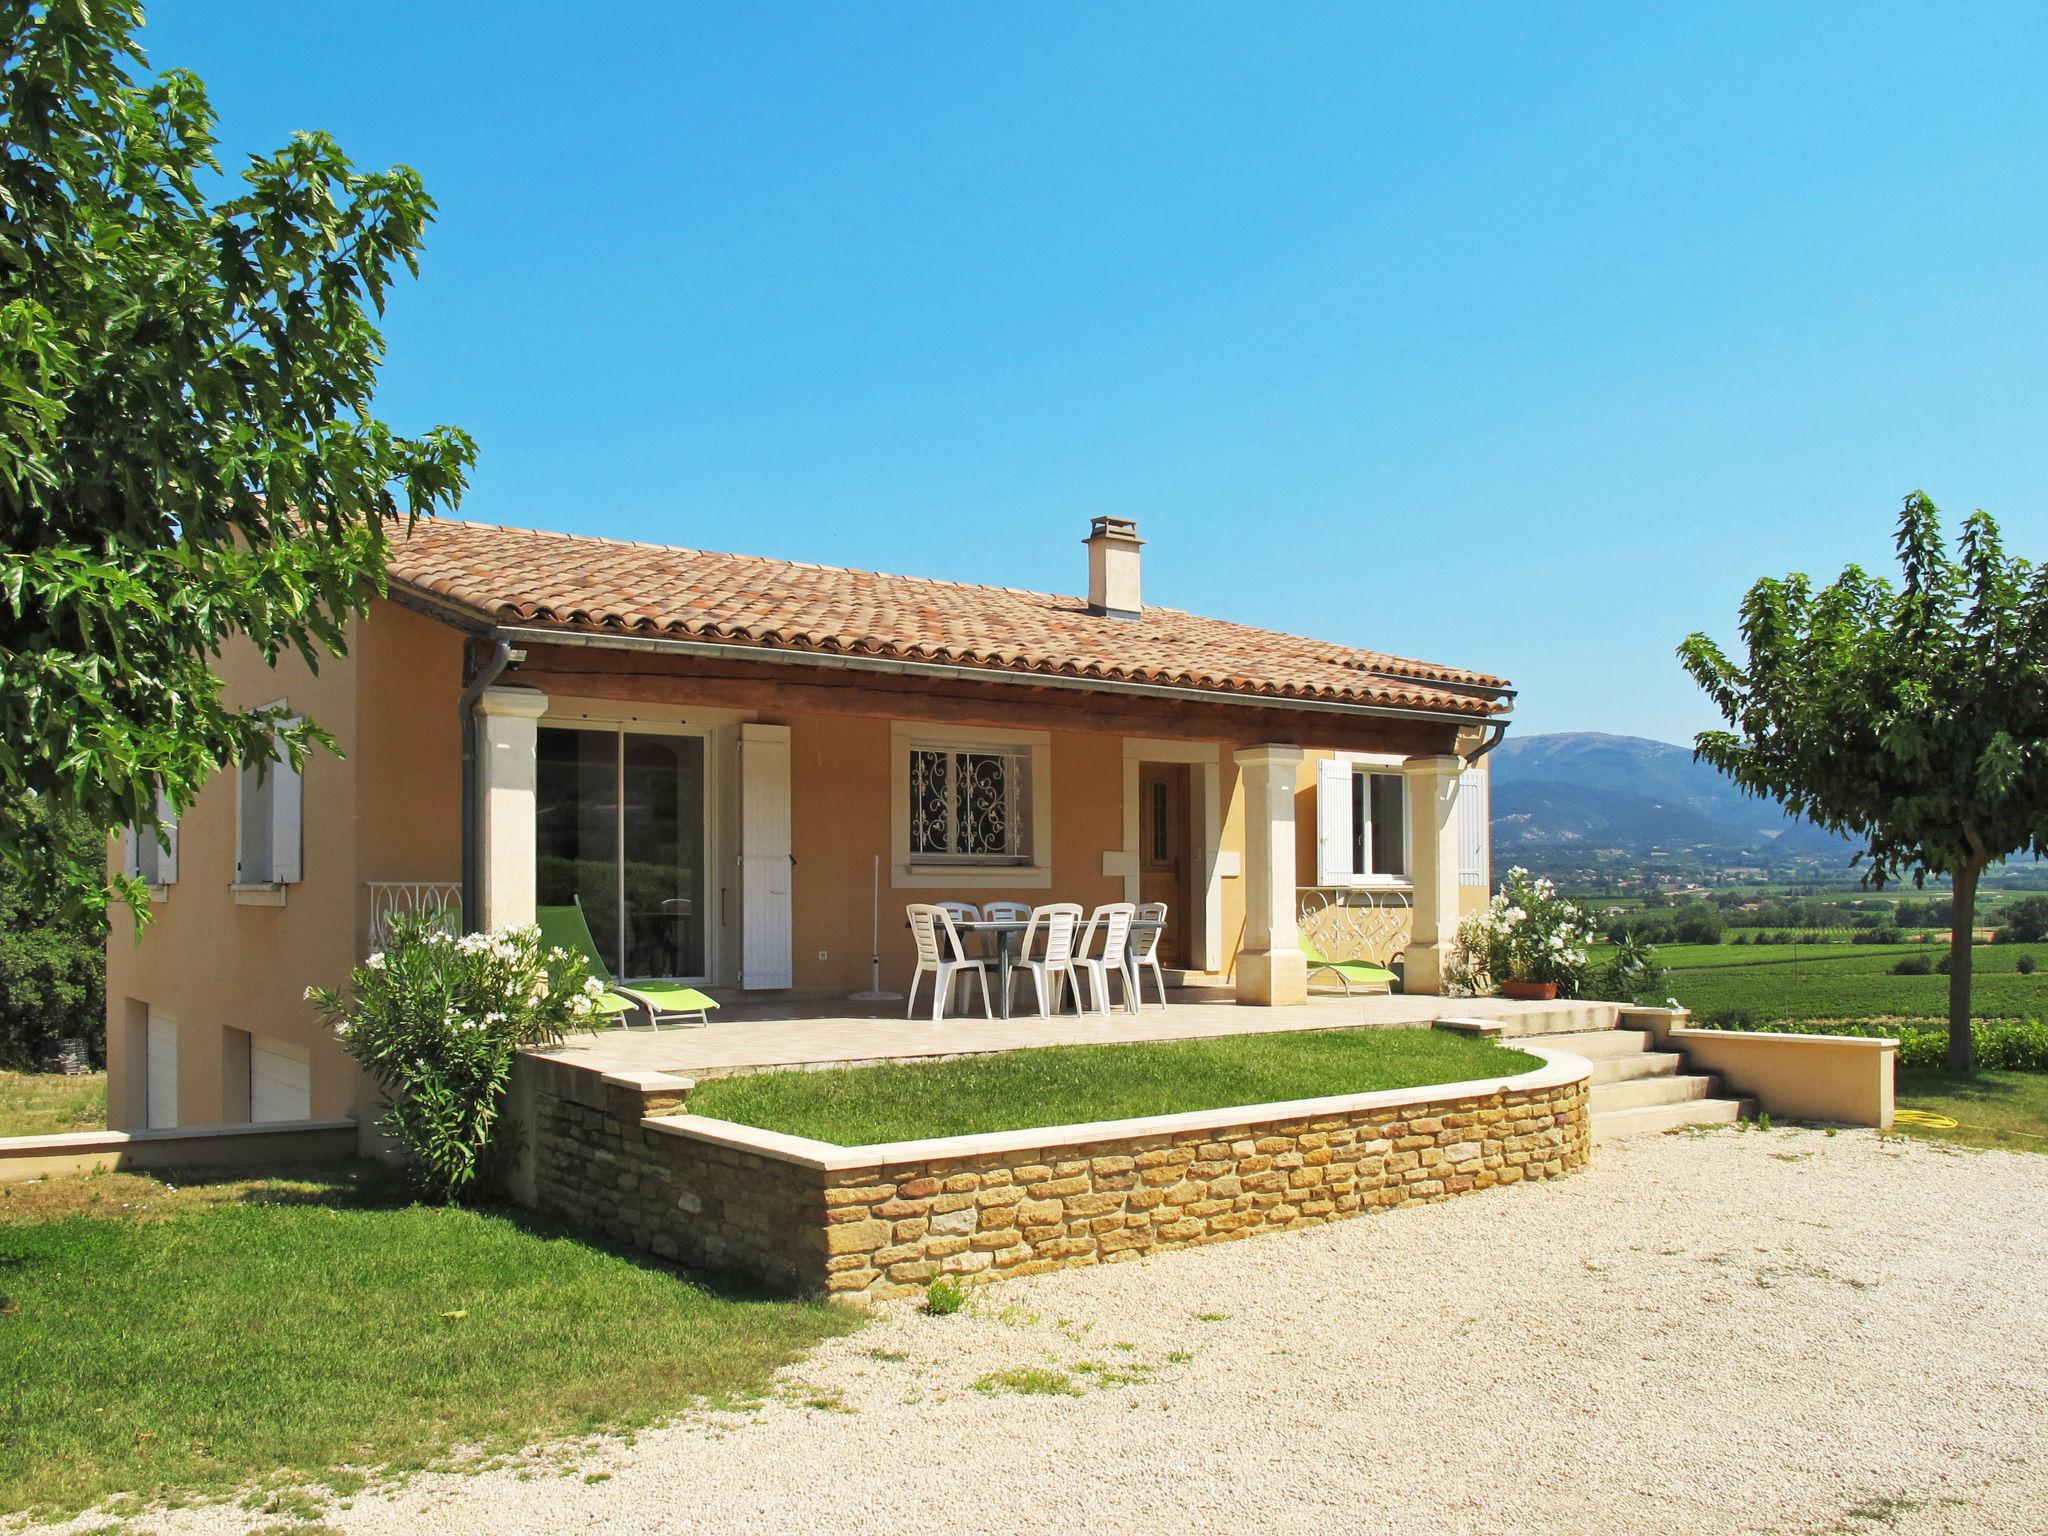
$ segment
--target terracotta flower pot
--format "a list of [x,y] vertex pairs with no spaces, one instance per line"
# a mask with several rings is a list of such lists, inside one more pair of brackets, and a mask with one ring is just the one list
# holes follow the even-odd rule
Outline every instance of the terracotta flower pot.
[[1503,998],[1515,1000],[1553,1000],[1557,998],[1559,990],[1558,982],[1545,982],[1509,980],[1499,983],[1499,993]]

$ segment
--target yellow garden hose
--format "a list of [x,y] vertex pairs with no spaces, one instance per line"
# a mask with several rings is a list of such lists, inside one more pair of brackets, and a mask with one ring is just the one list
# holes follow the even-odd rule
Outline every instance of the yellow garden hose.
[[1895,1111],[1894,1119],[1896,1123],[1943,1130],[1958,1128],[1959,1122],[1951,1117],[1928,1111],[1903,1109]]

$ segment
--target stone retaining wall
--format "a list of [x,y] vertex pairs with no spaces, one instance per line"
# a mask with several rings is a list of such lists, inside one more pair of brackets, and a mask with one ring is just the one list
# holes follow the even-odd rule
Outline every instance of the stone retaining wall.
[[1546,1065],[1520,1077],[1292,1103],[849,1149],[683,1113],[688,1081],[656,1073],[603,1075],[558,1061],[521,1061],[534,1139],[530,1194],[537,1204],[612,1237],[690,1264],[740,1271],[783,1289],[870,1300],[910,1293],[940,1274],[996,1279],[1290,1229],[1528,1179],[1555,1178],[1584,1166],[1590,1153],[1587,1065],[1578,1058],[1538,1050]]

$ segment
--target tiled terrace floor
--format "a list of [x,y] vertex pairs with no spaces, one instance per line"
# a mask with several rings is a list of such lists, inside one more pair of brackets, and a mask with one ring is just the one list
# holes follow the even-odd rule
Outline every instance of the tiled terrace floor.
[[603,1071],[665,1071],[698,1079],[765,1067],[804,1066],[965,1054],[1063,1044],[1100,1044],[1306,1029],[1415,1026],[1450,1017],[1502,1019],[1511,1033],[1543,1033],[1613,1024],[1601,1005],[1408,996],[1316,997],[1302,1007],[1238,1007],[1227,990],[1172,992],[1168,1006],[1079,1017],[1070,1012],[1044,1020],[1032,1011],[1007,1020],[979,1015],[905,1019],[902,1004],[794,1003],[727,1005],[706,1028],[610,1029],[595,1037],[577,1035],[545,1056]]

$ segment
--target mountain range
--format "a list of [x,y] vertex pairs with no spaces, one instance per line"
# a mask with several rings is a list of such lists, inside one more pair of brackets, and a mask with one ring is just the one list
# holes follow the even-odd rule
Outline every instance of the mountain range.
[[1639,861],[1653,856],[1699,856],[1715,862],[1772,865],[1847,862],[1852,844],[1787,812],[1775,802],[1750,796],[1683,746],[1641,738],[1576,732],[1507,737],[1492,754],[1492,833],[1496,864],[1517,860],[1533,863]]

